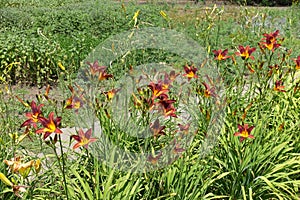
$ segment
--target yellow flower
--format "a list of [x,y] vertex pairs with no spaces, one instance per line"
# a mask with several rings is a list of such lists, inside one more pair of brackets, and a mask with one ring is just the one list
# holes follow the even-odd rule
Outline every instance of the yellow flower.
[[167,14],[165,12],[161,10],[160,13],[161,16],[165,19],[167,19]]
[[12,172],[19,172],[23,177],[27,177],[29,173],[34,162],[33,160],[30,161],[26,163],[22,163],[20,157],[16,157],[9,160],[4,160],[3,162],[7,165],[8,165]]
[[39,173],[41,168],[41,161],[42,160],[39,159],[35,160],[34,164],[33,165],[33,166],[35,169],[36,173]]
[[3,183],[9,186],[13,186],[13,183],[2,173],[0,173],[0,178]]
[[58,62],[58,64],[59,68],[63,71],[65,71],[65,67],[63,66],[61,62]]
[[137,20],[138,15],[139,17],[140,10],[136,11],[133,17],[133,20]]

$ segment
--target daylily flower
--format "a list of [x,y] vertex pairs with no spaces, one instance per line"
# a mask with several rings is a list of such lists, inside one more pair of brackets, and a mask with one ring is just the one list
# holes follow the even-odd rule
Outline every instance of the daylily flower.
[[183,132],[184,134],[188,134],[190,125],[190,123],[185,125],[178,124],[179,128],[179,131]]
[[41,169],[41,161],[42,160],[38,159],[34,161],[33,166],[35,170],[36,173],[39,173]]
[[175,71],[171,71],[170,74],[166,73],[165,72],[164,80],[162,84],[163,89],[169,89],[171,85],[171,84],[176,78],[179,74],[180,73],[176,74]]
[[114,76],[111,74],[109,74],[105,71],[107,70],[101,70],[99,73],[98,79],[99,81],[106,80],[109,78],[112,78]]
[[98,75],[98,80],[100,81],[105,80],[109,78],[111,78],[114,76],[110,74],[107,74],[106,69],[108,68],[105,66],[99,66],[99,65],[98,61],[96,61],[92,64],[88,62],[87,63],[90,67],[90,72],[92,76]]
[[262,35],[266,37],[261,40],[263,40],[266,42],[262,42],[259,44],[263,47],[261,48],[267,48],[272,51],[273,51],[280,46],[281,46],[281,45],[277,43],[277,39],[276,39],[279,35],[279,30],[277,30],[273,33],[268,34],[264,34]]
[[151,89],[152,93],[152,99],[154,99],[158,97],[162,94],[164,94],[170,90],[166,89],[163,89],[162,81],[160,81],[162,80],[158,81],[158,83],[154,83],[152,82],[147,86]]
[[63,132],[58,128],[60,124],[61,120],[61,117],[58,117],[54,119],[54,112],[52,112],[49,114],[49,118],[47,119],[43,117],[38,120],[43,124],[44,128],[38,129],[36,132],[37,134],[42,133],[44,133],[44,139],[46,139],[49,135],[53,133],[60,134]]
[[120,88],[118,89],[113,89],[109,91],[103,93],[106,95],[106,96],[108,100],[110,100],[114,97],[117,92],[121,90]]
[[204,96],[207,98],[212,97],[210,96],[216,97],[217,96],[215,92],[215,88],[213,87],[211,88],[207,83],[203,82],[201,83],[203,84],[205,88],[204,92]]
[[147,159],[147,161],[151,162],[153,165],[157,164],[159,159],[162,155],[162,152],[160,152],[157,156],[153,156],[150,154]]
[[2,173],[0,173],[0,180],[5,184],[12,187],[13,185],[13,183]]
[[277,72],[278,73],[280,66],[277,64],[273,65],[275,66],[269,66],[270,70],[269,69],[268,75],[270,76],[274,73],[272,72]]
[[17,197],[22,198],[22,195],[19,193],[22,192],[22,193],[26,192],[26,189],[25,188],[29,186],[19,185],[13,185],[12,188],[13,188],[13,192]]
[[79,98],[77,96],[73,96],[73,94],[71,97],[66,100],[66,103],[65,108],[68,109],[75,109],[75,112],[78,112],[78,109],[82,107],[83,105],[83,101]]
[[99,65],[98,61],[94,61],[94,62],[93,64],[89,62],[86,63],[90,66],[90,72],[92,76],[98,75],[101,71],[105,71],[107,67],[105,66],[99,66]]
[[42,117],[41,107],[44,105],[42,104],[41,103],[38,107],[34,101],[31,102],[31,106],[32,112],[30,113],[26,113],[26,117],[29,118],[20,126],[23,127],[33,125],[34,129],[35,128],[37,127],[36,123],[37,123],[40,117]]
[[248,138],[252,138],[252,139],[256,138],[254,136],[250,134],[254,127],[255,126],[248,127],[248,124],[244,124],[243,126],[238,124],[238,127],[239,131],[235,133],[234,132],[234,136],[240,136],[240,139],[241,143],[244,139]]
[[254,57],[250,55],[257,49],[255,48],[250,48],[250,46],[248,46],[244,47],[240,45],[239,48],[239,52],[234,53],[238,56],[241,56],[243,60],[250,58],[250,59],[254,60]]
[[81,128],[80,130],[79,128],[78,135],[73,135],[70,137],[74,139],[78,142],[73,146],[73,149],[75,149],[82,146],[87,149],[88,149],[88,145],[91,143],[96,141],[98,139],[96,138],[91,138],[92,133],[92,129],[87,130],[84,134],[84,132]]
[[80,97],[78,97],[77,93],[72,86],[68,86],[72,94],[71,97],[69,97],[66,101],[66,103],[65,108],[68,109],[74,109],[77,114],[79,108],[83,107],[83,94],[80,95]]
[[10,160],[4,160],[3,162],[7,165],[9,166],[10,170],[14,173],[18,172],[19,173],[24,177],[27,177],[30,171],[30,170],[34,163],[34,161],[32,160],[28,162],[24,163],[21,162],[21,158],[19,157],[15,157]]
[[167,76],[168,77],[170,81],[174,81],[179,74],[179,73],[176,74],[174,70],[172,71],[171,71],[169,75],[167,74],[166,73],[165,78]]
[[292,59],[295,61],[296,65],[296,70],[300,70],[300,56],[298,56],[297,59]]
[[152,122],[150,125],[150,129],[152,130],[154,138],[155,138],[159,135],[165,135],[165,132],[163,131],[165,128],[165,126],[161,126],[159,123],[159,119],[156,119],[153,124]]
[[277,80],[275,83],[274,90],[280,92],[286,92],[284,89],[283,83],[282,80]]
[[176,112],[176,110],[173,104],[175,102],[177,102],[175,100],[163,99],[159,101],[158,104],[161,105],[165,117],[169,117],[168,116],[177,118],[177,116],[175,112]]
[[215,60],[220,60],[218,61],[225,60],[228,58],[230,58],[230,56],[226,56],[228,52],[228,49],[225,49],[223,52],[220,48],[219,50],[215,50],[211,51],[213,52],[215,56]]
[[174,139],[174,147],[173,152],[174,154],[178,154],[181,155],[181,153],[185,151],[185,149],[181,147],[180,148],[180,143],[177,143],[176,139]]
[[188,79],[189,82],[191,78],[198,78],[198,74],[197,76],[196,73],[198,69],[196,68],[192,65],[191,66],[185,65],[184,68],[185,72],[187,73],[182,76],[186,76]]

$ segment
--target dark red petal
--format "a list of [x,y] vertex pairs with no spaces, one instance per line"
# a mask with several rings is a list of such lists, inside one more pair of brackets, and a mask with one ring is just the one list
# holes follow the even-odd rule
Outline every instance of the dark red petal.
[[250,126],[252,127],[248,128],[248,130],[247,130],[249,134],[250,134],[250,133],[253,129],[255,126]]
[[85,136],[87,139],[91,139],[90,138],[92,134],[92,129],[91,128],[88,130],[87,131],[85,134]]
[[81,142],[81,137],[77,135],[73,135],[70,137],[79,142]]
[[241,133],[244,129],[244,127],[238,124],[238,128]]
[[54,121],[55,125],[58,126],[59,126],[62,118],[61,117],[57,117]]
[[46,127],[49,121],[47,121],[49,120],[43,117],[39,117],[38,119],[41,124],[45,127]]
[[21,126],[22,127],[28,126],[32,123],[32,119],[29,119],[25,121]]
[[44,135],[44,140],[49,136],[51,135],[51,132],[46,132]]

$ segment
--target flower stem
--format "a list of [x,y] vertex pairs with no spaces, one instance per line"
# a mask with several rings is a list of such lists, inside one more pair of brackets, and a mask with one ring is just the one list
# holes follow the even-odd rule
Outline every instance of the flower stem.
[[65,188],[66,198],[67,200],[69,199],[68,196],[68,192],[66,179],[65,174],[65,161],[63,155],[63,150],[62,145],[61,138],[60,134],[58,134],[59,138],[60,147],[62,159],[62,164],[61,166],[59,155],[58,157],[57,151],[55,145],[53,145],[53,148],[58,161],[59,167],[63,175],[64,186]]

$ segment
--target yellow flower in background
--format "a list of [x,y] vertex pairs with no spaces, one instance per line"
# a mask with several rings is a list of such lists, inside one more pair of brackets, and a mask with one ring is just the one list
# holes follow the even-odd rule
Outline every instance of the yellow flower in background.
[[137,20],[138,16],[139,16],[140,10],[136,11],[133,17],[133,20]]
[[167,19],[167,14],[165,12],[161,10],[160,13],[161,16],[165,19]]
[[63,71],[65,71],[65,67],[63,66],[61,62],[58,62],[58,64],[59,68]]
[[[134,20],[134,26],[136,27],[139,14],[140,14],[140,10],[139,10],[137,11],[136,11],[134,15],[132,20],[131,21]],[[130,22],[130,23],[131,23],[132,22]]]

